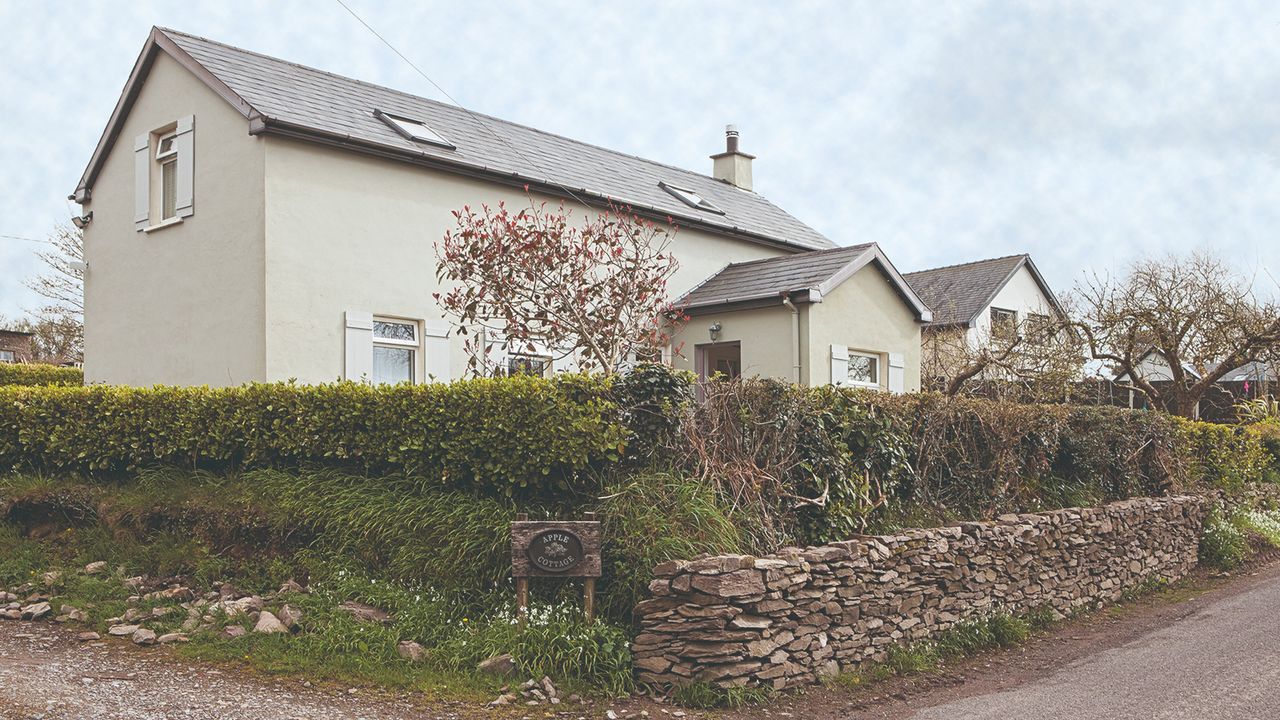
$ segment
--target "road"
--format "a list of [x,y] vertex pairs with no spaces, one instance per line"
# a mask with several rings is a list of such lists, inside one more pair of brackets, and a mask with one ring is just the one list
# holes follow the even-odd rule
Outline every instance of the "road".
[[1242,592],[1213,599],[1198,611],[1114,648],[1078,659],[1048,676],[1002,691],[975,695],[927,707],[907,716],[915,720],[978,720],[1016,718],[1047,720],[1107,719],[1112,720],[1254,720],[1280,717],[1280,575],[1270,574]]

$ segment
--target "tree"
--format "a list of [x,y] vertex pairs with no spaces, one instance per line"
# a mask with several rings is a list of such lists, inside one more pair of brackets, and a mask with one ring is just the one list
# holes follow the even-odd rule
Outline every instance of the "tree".
[[1065,317],[1055,315],[1026,319],[1018,327],[998,328],[982,337],[972,338],[965,327],[943,327],[925,329],[922,341],[922,375],[933,388],[949,396],[979,393],[985,396],[1013,396],[1023,400],[1044,401],[1061,401],[1079,378],[1084,354],[1078,335],[1072,331]]
[[529,207],[513,213],[500,203],[496,210],[484,204],[479,211],[466,207],[453,213],[458,226],[437,243],[438,279],[451,289],[434,295],[465,340],[471,372],[484,375],[500,371],[489,359],[492,337],[500,336],[511,350],[533,352],[543,348],[560,357],[574,357],[582,370],[614,373],[631,358],[652,356],[670,342],[673,321],[668,318],[667,283],[679,266],[670,249],[675,231],[637,216],[627,208],[613,208],[576,222],[562,204],[556,211],[530,201]]
[[25,285],[46,299],[46,304],[33,312],[36,321],[27,323],[25,329],[35,333],[33,347],[36,360],[43,362],[80,361],[83,356],[84,273],[83,234],[78,228],[58,225],[49,238],[50,249],[36,252],[46,267],[45,271],[28,281]]
[[[1196,253],[1189,256],[1136,261],[1125,276],[1118,279],[1095,275],[1079,284],[1075,294],[1080,310],[1076,325],[1087,343],[1093,359],[1109,363],[1114,371],[1127,377],[1127,387],[1144,395],[1153,406],[1183,417],[1195,417],[1200,399],[1223,375],[1248,363],[1274,361],[1280,353],[1280,306],[1254,297],[1250,282],[1231,271],[1222,261],[1208,254]],[[1139,364],[1152,352],[1168,364],[1168,381],[1143,376]]]

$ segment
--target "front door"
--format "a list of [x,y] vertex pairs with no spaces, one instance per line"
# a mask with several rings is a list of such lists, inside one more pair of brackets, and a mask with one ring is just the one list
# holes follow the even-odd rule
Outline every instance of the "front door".
[[696,346],[695,366],[700,380],[705,381],[713,377],[721,379],[733,379],[741,376],[741,349],[739,341],[721,343],[705,344]]

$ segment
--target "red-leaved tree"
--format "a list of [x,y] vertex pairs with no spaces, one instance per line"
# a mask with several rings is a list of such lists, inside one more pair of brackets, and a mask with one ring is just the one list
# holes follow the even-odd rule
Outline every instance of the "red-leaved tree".
[[666,285],[679,266],[670,250],[676,226],[665,227],[618,207],[578,220],[562,204],[555,210],[531,200],[529,207],[513,213],[500,202],[496,209],[483,204],[478,211],[468,206],[453,213],[458,226],[437,243],[437,277],[448,290],[434,295],[465,339],[471,373],[493,374],[489,347],[496,332],[512,352],[532,352],[543,349],[559,357],[575,357],[581,370],[610,374],[621,369],[631,357],[653,357],[667,344],[680,314],[671,312]]

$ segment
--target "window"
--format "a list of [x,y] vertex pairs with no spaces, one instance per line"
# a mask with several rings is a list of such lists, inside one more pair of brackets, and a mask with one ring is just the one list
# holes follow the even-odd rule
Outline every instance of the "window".
[[177,193],[177,165],[178,155],[176,145],[176,134],[171,133],[160,138],[157,144],[156,161],[160,164],[161,172],[161,220],[167,220],[176,217]]
[[508,376],[525,375],[540,377],[549,377],[552,369],[552,358],[545,356],[518,354],[510,354],[507,361],[507,372]]
[[1048,315],[1037,313],[1028,313],[1025,322],[1025,333],[1032,341],[1039,342],[1049,339],[1053,333],[1053,329]]
[[660,181],[659,185],[662,189],[691,207],[701,210],[723,215],[724,212],[696,192],[690,189],[679,187]]
[[850,350],[848,354],[847,375],[848,384],[874,387],[880,387],[880,359],[879,355]]
[[12,363],[16,362],[16,356],[14,351],[10,350],[0,350],[0,362],[7,363]]
[[372,379],[374,383],[381,384],[411,383],[415,381],[415,371],[419,340],[418,327],[416,323],[404,321],[375,318],[373,322],[373,350]]
[[377,109],[375,115],[394,130],[407,139],[453,150],[455,146],[422,121],[387,114]]
[[1017,336],[1017,314],[1015,311],[992,307],[990,311],[991,327],[991,335],[996,338],[1011,340]]

